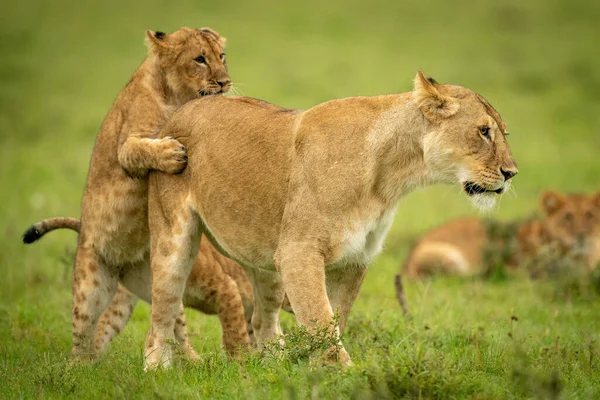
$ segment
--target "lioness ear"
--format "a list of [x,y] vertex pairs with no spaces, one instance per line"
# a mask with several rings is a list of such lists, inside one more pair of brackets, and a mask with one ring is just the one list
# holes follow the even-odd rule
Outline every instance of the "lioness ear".
[[427,119],[433,122],[439,121],[453,115],[458,111],[459,107],[458,101],[450,96],[444,95],[437,90],[437,82],[432,78],[428,77],[420,70],[416,76],[414,82],[414,97],[417,104]]
[[199,30],[210,35],[214,37],[214,39],[218,42],[220,46],[224,48],[227,40],[226,38],[221,36],[219,33],[212,29],[207,27],[204,27]]
[[546,215],[550,216],[562,208],[566,204],[566,200],[565,196],[561,193],[556,192],[552,191],[545,191],[541,196],[541,206]]
[[146,36],[145,41],[146,45],[150,51],[156,50],[161,48],[165,48],[168,44],[168,36],[166,33],[158,31],[155,32],[151,30],[146,30]]

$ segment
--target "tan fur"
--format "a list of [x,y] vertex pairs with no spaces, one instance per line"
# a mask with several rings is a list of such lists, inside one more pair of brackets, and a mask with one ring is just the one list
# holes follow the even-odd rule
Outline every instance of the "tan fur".
[[[339,312],[341,332],[371,259],[379,252],[394,215],[398,200],[415,188],[437,182],[469,184],[473,197],[485,200],[506,189],[508,179],[518,172],[505,137],[504,125],[499,116],[480,96],[463,87],[435,84],[420,72],[416,78],[414,91],[397,95],[340,99],[318,105],[306,111],[290,110],[249,98],[211,97],[188,103],[173,116],[161,131],[161,137],[173,136],[187,147],[189,158],[188,167],[179,175],[151,173],[149,191],[149,222],[152,239],[152,274],[159,277],[152,284],[152,337],[145,350],[146,367],[153,368],[171,363],[170,343],[181,294],[202,234],[206,234],[216,247],[246,267],[255,292],[254,331],[259,344],[280,334],[278,312],[284,297],[284,287],[299,323],[309,327],[331,326],[334,311]],[[349,364],[350,358],[340,342],[340,349],[328,351],[327,358]],[[482,126],[489,126],[489,139],[479,133]],[[482,188],[477,194],[473,187]]]
[[[545,215],[544,218],[526,221],[520,224],[517,229],[515,253],[509,258],[509,266],[517,266],[536,257],[544,247],[553,246],[557,251],[557,256],[563,256],[569,253],[580,252],[590,268],[596,265],[598,254],[596,244],[600,237],[600,193],[591,195],[567,194],[547,190],[540,196],[540,206]],[[403,275],[413,278],[434,273],[465,275],[471,275],[482,271],[485,265],[483,254],[484,249],[489,243],[485,222],[477,218],[460,218],[446,223],[423,234],[411,251],[402,269]]]
[[[136,279],[142,279],[144,270],[149,262],[149,241],[147,221],[147,175],[150,170],[171,174],[178,173],[187,166],[185,148],[179,141],[167,136],[156,138],[157,133],[173,112],[184,103],[205,94],[215,94],[228,91],[230,84],[223,53],[224,39],[211,29],[199,29],[182,28],[170,35],[148,31],[146,35],[149,55],[120,94],[106,117],[98,134],[92,157],[81,208],[81,227],[75,265],[73,284],[73,356],[78,359],[95,357],[93,341],[96,325],[102,311],[108,306],[116,291],[119,280],[136,295]],[[185,322],[181,318],[181,323],[173,327],[173,333],[182,331]],[[190,357],[196,356],[185,342],[183,348]],[[204,63],[197,60],[198,56],[204,56]]]
[[[254,305],[254,298],[251,285],[241,266],[217,252],[207,240],[203,238],[198,256],[186,284],[182,305],[210,315],[218,315],[221,322],[223,333],[223,344],[230,354],[235,354],[240,346],[245,346],[253,339],[251,319]],[[129,283],[130,287],[135,288],[137,296],[130,292],[120,283],[111,304],[102,314],[99,320],[95,337],[95,347],[97,355],[103,353],[113,339],[126,325],[138,300],[138,296],[147,302],[151,301],[150,266],[146,264],[146,268],[142,271],[144,275],[140,281]],[[74,218],[55,217],[41,221],[31,226],[39,235],[36,240],[51,230],[66,228],[79,232],[80,228],[80,221]]]

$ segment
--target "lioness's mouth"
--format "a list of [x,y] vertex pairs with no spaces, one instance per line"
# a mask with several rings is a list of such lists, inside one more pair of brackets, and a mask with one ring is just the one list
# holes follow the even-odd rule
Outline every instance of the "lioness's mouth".
[[488,190],[481,186],[473,182],[466,182],[464,185],[464,189],[466,193],[470,196],[477,195],[475,194],[492,193],[501,194],[504,192],[504,188],[502,187],[498,189],[494,190]]

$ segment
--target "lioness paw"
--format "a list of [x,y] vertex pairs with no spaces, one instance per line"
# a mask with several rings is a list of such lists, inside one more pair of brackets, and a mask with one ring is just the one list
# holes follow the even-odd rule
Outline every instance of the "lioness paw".
[[182,172],[185,168],[187,164],[187,151],[184,145],[183,145],[177,140],[170,137],[167,137],[160,140],[159,155],[159,170],[166,173],[175,174]]

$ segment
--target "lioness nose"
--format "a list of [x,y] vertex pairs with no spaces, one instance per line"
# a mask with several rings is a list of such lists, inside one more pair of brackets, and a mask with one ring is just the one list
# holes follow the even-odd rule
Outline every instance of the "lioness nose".
[[229,79],[225,79],[223,80],[218,80],[217,83],[221,86],[219,87],[223,87],[230,83],[232,81]]
[[506,181],[507,180],[508,180],[515,176],[518,172],[518,170],[516,169],[505,169],[501,167],[500,170]]

